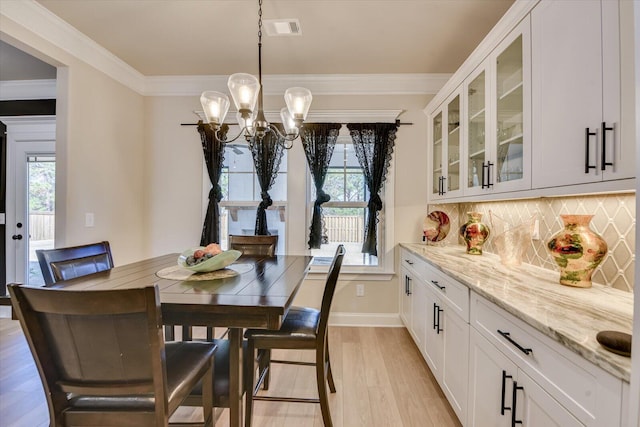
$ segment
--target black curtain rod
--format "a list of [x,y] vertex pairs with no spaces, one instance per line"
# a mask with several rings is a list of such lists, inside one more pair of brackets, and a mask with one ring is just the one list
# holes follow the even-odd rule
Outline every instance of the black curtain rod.
[[[413,125],[413,123],[411,123],[396,121],[396,125],[401,126],[409,125]],[[197,123],[181,123],[181,126],[196,126],[199,124]],[[224,124],[231,125],[238,125],[238,123],[226,123]],[[338,123],[342,125],[347,125],[351,123]],[[353,122],[356,123],[361,123],[359,122]],[[320,122],[323,123],[327,123],[325,122]],[[309,123],[313,123],[315,122],[311,122]],[[366,122],[364,123],[368,123],[370,122]]]

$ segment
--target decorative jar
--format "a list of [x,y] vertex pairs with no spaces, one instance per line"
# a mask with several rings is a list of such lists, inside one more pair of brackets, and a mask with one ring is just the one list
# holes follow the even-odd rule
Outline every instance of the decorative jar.
[[460,234],[466,244],[466,253],[474,255],[482,255],[482,247],[488,238],[490,233],[489,227],[485,224],[481,222],[482,217],[482,213],[476,212],[468,212],[468,221],[461,227]]
[[546,247],[560,268],[560,284],[570,286],[585,288],[591,287],[591,281],[592,273],[605,257],[608,250],[607,244],[603,238],[589,228],[589,224],[594,215],[560,215],[565,227],[550,239]]

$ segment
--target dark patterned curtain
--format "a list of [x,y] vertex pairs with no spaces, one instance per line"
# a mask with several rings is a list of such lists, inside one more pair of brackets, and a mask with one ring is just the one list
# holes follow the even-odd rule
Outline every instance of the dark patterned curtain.
[[[208,173],[212,186],[209,193],[207,210],[201,237],[200,245],[205,246],[211,243],[220,243],[220,226],[219,203],[222,198],[221,188],[219,184],[219,180],[221,173],[224,160],[224,155],[225,143],[213,137],[213,130],[210,125],[204,123],[199,120],[197,128],[201,138],[204,157]],[[218,133],[219,139],[225,140],[229,127],[226,125],[222,125]]]
[[377,233],[378,213],[383,207],[382,201],[379,194],[383,186],[392,156],[397,128],[396,123],[371,123],[369,124],[348,124],[356,155],[362,168],[366,183],[370,193],[370,198],[368,202],[368,215],[362,252],[372,255],[377,256]]
[[329,165],[335,146],[341,124],[329,123],[331,124],[305,124],[301,131],[302,142],[309,167],[312,175],[316,190],[316,199],[314,205],[313,213],[308,244],[310,249],[321,247],[322,239],[322,204],[330,200],[330,196],[323,191],[323,187]]
[[249,139],[249,148],[252,154],[254,165],[261,190],[261,196],[262,200],[258,207],[256,218],[255,235],[269,235],[266,216],[266,210],[273,202],[268,192],[274,182],[278,172],[284,151],[284,140],[278,136],[275,132],[268,132],[261,141],[256,137]]

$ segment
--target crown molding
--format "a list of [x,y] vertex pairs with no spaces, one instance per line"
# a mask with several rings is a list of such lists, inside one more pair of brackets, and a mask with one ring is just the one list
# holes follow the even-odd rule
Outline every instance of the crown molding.
[[[315,95],[413,95],[436,94],[450,78],[452,74],[357,74],[341,75],[334,74],[330,75],[263,75],[263,94],[268,95],[282,95],[287,88],[295,86],[302,86],[308,88]],[[197,96],[206,90],[227,91],[227,76],[151,76],[146,78],[144,96]]]
[[144,90],[145,78],[142,74],[100,45],[34,0],[22,0],[20,1],[3,1],[0,10],[0,16],[8,19],[25,28],[71,55],[93,67],[133,90],[142,94]]
[[0,101],[11,100],[24,100],[47,99],[56,99],[56,79],[40,79],[37,80],[0,81]]
[[[88,64],[143,96],[195,96],[206,90],[217,90],[226,92],[226,81],[228,76],[145,76],[50,11],[34,0],[3,1],[0,10],[0,17],[11,20],[73,56]],[[264,90],[265,95],[280,95],[290,86],[303,86],[308,88],[316,95],[415,95],[436,94],[450,78],[451,74],[408,74],[353,74],[341,75],[337,74],[317,75],[271,75],[263,76]]]

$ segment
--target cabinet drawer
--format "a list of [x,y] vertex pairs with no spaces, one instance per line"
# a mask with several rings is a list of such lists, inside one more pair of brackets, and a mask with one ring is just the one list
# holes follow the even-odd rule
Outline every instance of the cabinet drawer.
[[466,322],[469,323],[469,288],[427,263],[424,263],[424,269],[423,278],[427,283],[435,289],[444,301],[450,310],[452,310]]
[[406,249],[402,249],[400,253],[400,266],[407,268],[410,272],[415,274],[419,276],[421,275],[420,268],[419,266],[425,263],[419,257]]
[[476,294],[472,292],[471,303],[471,325],[494,344],[585,425],[601,425],[604,420],[611,426],[620,425],[620,414],[622,381],[615,378],[603,370],[587,361],[500,308]]

